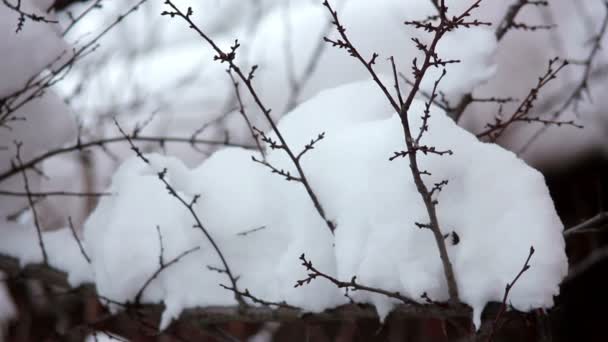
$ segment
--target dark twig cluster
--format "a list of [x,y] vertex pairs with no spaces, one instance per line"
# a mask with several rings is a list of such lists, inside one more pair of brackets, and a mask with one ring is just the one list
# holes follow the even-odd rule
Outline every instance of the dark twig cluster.
[[318,278],[326,279],[338,287],[346,290],[348,295],[348,291],[363,291],[380,294],[400,301],[405,304],[418,306],[418,303],[402,295],[398,292],[393,292],[378,288],[368,286],[361,284],[356,281],[356,276],[353,276],[350,281],[341,281],[319,270],[313,265],[312,261],[309,261],[303,253],[299,259],[308,272],[307,277],[297,281],[294,287],[301,287],[308,284],[315,279]]
[[[226,259],[219,246],[209,232],[202,222],[195,210],[194,207],[200,195],[193,196],[192,200],[188,201],[171,185],[167,179],[167,174],[168,170],[166,168],[157,174],[159,179],[164,185],[170,195],[178,200],[189,212],[195,221],[194,228],[200,229],[220,259],[223,266],[223,272],[227,275],[232,286],[232,288],[237,289],[237,285],[238,277],[235,276],[231,270]],[[130,136],[121,128],[117,121],[115,121],[116,126],[125,138],[136,155],[146,164],[151,165],[149,160],[134,143]],[[235,292],[235,298],[239,304],[244,304],[243,300],[238,292]]]
[[[566,110],[573,106],[576,113],[578,110],[578,105],[585,95],[590,96],[589,82],[591,82],[594,63],[598,56],[602,48],[601,43],[608,31],[608,1],[604,1],[605,10],[605,14],[598,33],[591,39],[592,47],[587,57],[582,61],[570,61],[572,65],[576,65],[583,66],[584,70],[581,79],[574,87],[570,94],[566,96],[566,101],[554,112],[553,112],[548,120],[558,120],[564,114]],[[548,127],[544,126],[529,139],[524,148],[524,150],[528,147],[544,133]]]
[[476,135],[479,138],[487,137],[492,141],[496,141],[504,132],[508,127],[517,122],[532,123],[540,123],[546,125],[554,125],[558,126],[565,125],[581,128],[583,127],[577,124],[573,120],[565,121],[545,119],[540,116],[532,116],[531,111],[534,107],[538,99],[540,91],[550,82],[555,79],[560,71],[569,64],[567,61],[562,61],[558,65],[559,59],[555,58],[549,61],[546,72],[538,78],[537,84],[530,90],[528,94],[508,119],[503,119],[501,113],[495,117],[495,122],[486,124],[486,129]]
[[147,1],[148,0],[140,0],[136,4],[119,16],[111,23],[89,41],[80,47],[71,51],[65,51],[46,66],[47,72],[39,75],[35,75],[28,80],[24,86],[10,94],[0,98],[0,128],[10,128],[9,123],[26,119],[14,116],[14,113],[26,104],[44,95],[47,90],[65,78],[67,74],[71,71],[75,64],[93,52],[97,49],[99,40]]
[[[515,20],[522,9],[527,5],[545,5],[546,1],[522,0],[516,0],[516,2],[510,6],[500,22],[496,28],[495,35],[497,42],[501,41],[511,29],[522,26],[527,27],[527,25],[522,23],[516,24]],[[475,102],[474,95],[470,93],[464,95],[456,106],[452,108],[449,106],[448,114],[458,123],[465,111],[471,103]]]
[[9,9],[13,11],[18,14],[18,19],[16,28],[15,32],[17,33],[22,30],[27,19],[31,20],[35,22],[52,23],[57,23],[57,21],[46,17],[42,15],[31,12],[26,11],[22,8],[22,4],[21,0],[16,0],[16,2],[12,3],[8,0],[2,0],[2,3]]
[[553,25],[532,25],[522,22],[517,22],[516,18],[524,6],[547,6],[549,5],[548,1],[542,0],[517,0],[517,2],[511,5],[508,9],[505,15],[499,24],[496,30],[496,34],[497,40],[502,39],[509,30],[514,29],[529,31],[535,31],[541,29],[550,29],[554,27]]
[[[347,36],[345,27],[341,23],[336,12],[327,0],[322,3],[328,9],[340,38],[336,40],[326,39],[332,45],[345,50],[362,64],[382,91],[400,118],[403,127],[405,144],[408,149],[392,157],[405,156],[409,158],[411,172],[417,189],[425,205],[429,218],[427,225],[433,233],[443,266],[451,302],[455,304],[459,302],[458,290],[452,265],[449,259],[446,246],[436,213],[436,202],[432,197],[431,190],[425,185],[422,176],[430,174],[428,171],[419,169],[418,152],[426,153],[450,154],[446,151],[441,151],[433,147],[423,147],[417,142],[429,125],[425,125],[427,113],[423,115],[423,123],[420,134],[415,137],[412,133],[409,121],[410,108],[421,87],[423,79],[427,72],[431,68],[443,67],[454,62],[441,59],[437,52],[437,46],[442,37],[448,32],[457,29],[488,24],[475,19],[470,20],[471,12],[479,6],[481,0],[475,1],[460,15],[449,18],[444,0],[435,2],[438,9],[438,20],[411,21],[405,23],[433,34],[430,44],[425,44],[419,41],[415,41],[416,45],[424,54],[424,60],[420,65],[415,58],[412,64],[412,73],[414,77],[409,94],[404,99],[399,93],[396,100],[373,68],[379,54],[374,53],[370,59],[363,57]],[[436,96],[431,94],[431,100]],[[397,83],[395,88],[399,91]]]

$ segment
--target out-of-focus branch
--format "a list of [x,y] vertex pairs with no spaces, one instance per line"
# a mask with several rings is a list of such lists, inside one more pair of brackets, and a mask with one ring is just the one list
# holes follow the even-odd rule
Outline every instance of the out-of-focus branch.
[[346,295],[348,295],[348,291],[364,291],[384,295],[384,296],[398,300],[408,305],[419,306],[420,304],[402,295],[398,292],[393,292],[360,284],[356,280],[356,276],[353,276],[350,281],[342,281],[317,269],[310,260],[306,259],[305,254],[301,254],[300,259],[302,264],[306,269],[308,273],[307,277],[296,282],[295,287],[301,287],[308,284],[316,278],[322,278],[328,280],[339,288],[346,290]]
[[[497,42],[500,42],[504,37],[512,28],[516,27],[515,20],[522,8],[529,4],[534,5],[547,5],[546,1],[518,0],[513,4],[511,5],[496,28],[495,35]],[[448,115],[458,122],[467,108],[471,103],[475,102],[472,93],[469,93],[464,95],[455,107],[448,111]]]
[[575,226],[565,230],[564,233],[564,237],[568,238],[576,235],[584,233],[594,231],[592,232],[598,231],[600,226],[608,224],[608,212],[601,212],[593,217],[580,223]]
[[154,136],[137,135],[132,134],[130,135],[98,139],[86,142],[77,141],[75,144],[65,147],[47,151],[38,156],[26,161],[21,165],[14,165],[9,169],[0,173],[0,183],[26,169],[30,169],[35,167],[42,162],[54,156],[72,152],[84,150],[88,148],[101,147],[105,147],[105,145],[122,142],[125,143],[129,138],[133,141],[148,142],[158,143],[162,147],[168,143],[186,143],[192,145],[206,145],[229,146],[248,148],[252,148],[252,146],[222,141],[218,141],[202,139],[194,139],[190,137]]
[[[170,196],[174,197],[176,199],[188,210],[195,222],[194,228],[200,229],[203,234],[214,250],[219,258],[224,268],[221,273],[225,273],[234,289],[235,298],[241,306],[245,304],[240,294],[239,294],[237,285],[238,277],[234,275],[222,251],[216,241],[205,226],[203,224],[200,218],[194,209],[196,203],[200,197],[200,195],[194,195],[192,199],[188,201],[173,187],[167,179],[167,174],[168,170],[166,168],[157,174],[158,178],[165,186]],[[146,158],[138,147],[134,144],[134,140],[124,131],[117,121],[114,122],[120,132],[127,140],[131,148],[140,160],[149,165],[150,165],[150,161]],[[194,250],[187,251],[174,261],[172,263],[178,262],[180,258],[194,251]],[[163,262],[161,262],[161,267],[158,272],[159,273],[167,267],[162,266]],[[141,291],[143,294],[146,284]]]
[[[567,97],[565,102],[552,114],[549,120],[557,120],[564,114],[567,109],[577,105],[582,99],[584,94],[590,92],[589,83],[593,75],[593,65],[602,47],[601,43],[608,31],[608,1],[604,1],[605,10],[605,14],[598,33],[591,39],[592,47],[586,59],[582,61],[569,61],[574,65],[580,65],[584,67],[583,75],[572,91]],[[537,140],[543,133],[545,133],[548,127],[542,127],[527,141],[520,153],[525,152],[533,142]]]
[[477,134],[478,138],[488,137],[491,141],[496,141],[504,132],[508,127],[517,122],[532,123],[540,123],[546,125],[557,125],[555,126],[567,125],[579,128],[583,128],[572,120],[566,121],[552,120],[544,119],[539,116],[531,116],[530,113],[534,107],[539,96],[540,91],[550,82],[557,77],[558,73],[569,63],[564,61],[556,67],[555,65],[558,61],[558,57],[550,60],[546,71],[542,76],[538,78],[537,84],[530,90],[528,94],[512,114],[506,120],[502,118],[501,112],[496,116],[494,122],[486,124],[485,130]]
[[508,9],[505,15],[501,21],[498,25],[495,34],[498,41],[502,39],[509,30],[514,29],[532,30],[543,29],[548,29],[554,27],[550,25],[531,25],[524,23],[519,23],[515,20],[521,9],[527,5],[542,6],[548,6],[548,1],[538,0],[517,0],[517,2],[511,5]]

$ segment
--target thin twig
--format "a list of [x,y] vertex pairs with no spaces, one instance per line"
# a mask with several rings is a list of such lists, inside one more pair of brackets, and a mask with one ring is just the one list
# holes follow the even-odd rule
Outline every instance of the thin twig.
[[26,191],[28,202],[33,215],[33,218],[37,234],[38,240],[42,255],[44,264],[48,264],[48,257],[44,241],[42,234],[42,229],[39,221],[38,216],[33,198],[30,187],[26,169],[23,168],[23,163],[21,157],[21,151],[22,143],[16,141],[15,143],[17,149],[16,156],[16,160],[21,168],[21,172],[23,177],[25,191]]
[[317,196],[307,178],[301,163],[297,158],[296,154],[291,149],[270,114],[271,110],[265,106],[253,86],[252,82],[257,66],[253,66],[249,73],[245,74],[238,65],[235,64],[236,52],[240,45],[237,40],[230,48],[230,52],[225,52],[204,32],[192,20],[193,10],[189,6],[185,14],[170,0],[164,2],[171,7],[172,11],[163,11],[160,15],[172,17],[179,17],[188,23],[190,28],[194,30],[200,37],[210,45],[217,54],[213,59],[217,61],[228,64],[230,69],[238,76],[248,89],[254,100],[270,125],[280,142],[281,148],[289,157],[296,169],[298,176],[293,178],[303,185],[315,208],[318,213],[325,222],[329,230],[333,233],[336,227],[334,223],[328,218]]
[[[194,208],[199,195],[195,195],[191,202],[187,202],[168,181],[166,177],[168,170],[166,169],[158,173],[158,177],[165,186],[170,195],[177,199],[189,212],[196,223],[194,227],[201,230],[209,243],[210,243],[223,264],[224,270],[230,281],[233,288],[237,289],[237,278],[232,272],[224,255],[215,240],[211,235],[200,219]],[[148,159],[143,154],[140,149],[136,146],[131,138],[122,128],[115,119],[115,124],[122,135],[124,136],[134,152],[143,162],[149,165],[150,163]],[[239,304],[243,305],[245,303],[237,292],[235,292],[235,298]]]
[[531,267],[529,263],[535,251],[534,247],[531,246],[526,260],[522,268],[518,273],[511,283],[509,283],[505,286],[505,290],[502,301],[500,309],[496,316],[492,325],[492,329],[488,335],[487,342],[491,342],[497,329],[500,320],[507,308],[507,302],[510,291],[523,274]]
[[77,234],[74,226],[72,220],[71,216],[68,216],[68,220],[69,228],[71,232],[73,237],[77,244],[79,248],[81,253],[85,259],[89,264],[91,264],[91,260],[87,253],[86,252]]

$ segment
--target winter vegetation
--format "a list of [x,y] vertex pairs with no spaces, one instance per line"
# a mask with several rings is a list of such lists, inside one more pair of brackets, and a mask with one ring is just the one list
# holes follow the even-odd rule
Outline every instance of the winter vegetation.
[[590,301],[603,308],[607,295],[593,292],[608,259],[603,229],[608,221],[604,211],[608,126],[605,97],[608,56],[602,49],[608,27],[608,2],[601,0],[200,0],[1,0],[0,9],[0,341],[369,341],[532,341],[605,340],[604,327],[568,319],[590,310]]

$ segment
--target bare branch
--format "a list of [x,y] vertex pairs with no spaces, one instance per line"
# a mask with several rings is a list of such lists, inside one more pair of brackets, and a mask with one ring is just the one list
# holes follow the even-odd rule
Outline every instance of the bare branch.
[[[577,106],[582,99],[585,93],[589,95],[590,92],[589,85],[593,75],[593,65],[601,49],[601,43],[608,31],[608,1],[604,1],[605,9],[605,14],[599,31],[596,36],[592,38],[592,48],[587,57],[584,61],[576,63],[571,63],[574,65],[582,65],[584,68],[583,75],[578,83],[567,97],[565,102],[552,114],[550,120],[557,120],[564,114],[566,110],[572,106]],[[545,133],[549,126],[545,126],[538,130],[526,143],[521,152],[525,152],[533,142],[537,140],[541,135]]]
[[43,259],[43,264],[48,264],[48,257],[45,246],[44,240],[42,234],[42,229],[39,221],[38,216],[33,198],[30,187],[29,182],[27,175],[27,171],[23,167],[23,163],[21,157],[21,151],[22,143],[18,142],[15,142],[16,148],[17,148],[16,157],[19,167],[23,170],[21,171],[23,178],[25,191],[26,191],[28,202],[33,215],[34,224],[36,229],[39,244]]
[[496,141],[504,132],[508,127],[517,122],[534,123],[540,123],[546,125],[557,125],[555,126],[567,125],[579,128],[583,128],[572,120],[567,121],[551,120],[547,120],[537,116],[530,116],[530,112],[534,107],[541,91],[547,84],[557,77],[558,73],[569,64],[565,60],[556,67],[554,66],[559,60],[557,57],[549,61],[546,72],[538,78],[537,84],[532,88],[524,99],[509,118],[504,121],[500,114],[496,116],[494,122],[486,124],[486,129],[476,135],[478,138],[487,137],[492,141]]
[[[158,177],[165,186],[169,194],[180,202],[189,212],[196,223],[194,227],[201,230],[221,261],[225,272],[229,279],[233,288],[237,290],[237,278],[232,272],[224,255],[215,240],[203,224],[198,215],[194,209],[194,205],[199,197],[197,194],[192,201],[188,202],[180,195],[166,179],[167,169],[165,169],[158,173]],[[136,147],[131,137],[126,134],[117,121],[114,121],[117,127],[123,136],[124,136],[134,152],[141,160],[147,164],[150,164],[149,160],[142,154],[138,147]],[[238,292],[235,292],[235,298],[239,304],[243,305],[244,303]]]
[[531,246],[526,260],[522,268],[516,276],[511,283],[509,283],[505,286],[505,290],[502,301],[500,309],[496,316],[492,325],[492,329],[489,334],[487,342],[491,342],[493,339],[493,337],[498,328],[498,324],[502,316],[507,308],[507,302],[510,291],[523,274],[531,267],[529,263],[535,251],[533,246]]
[[357,291],[357,290],[380,294],[381,294],[390,298],[396,299],[406,304],[416,306],[420,305],[420,304],[402,295],[398,292],[394,292],[383,290],[384,289],[370,287],[356,282],[356,276],[353,276],[349,282],[341,281],[315,268],[311,261],[307,260],[304,253],[299,257],[303,265],[309,273],[305,279],[299,280],[296,282],[295,287],[300,287],[308,284],[313,280],[317,278],[322,278],[328,280],[339,288],[343,288],[347,290]]
[[[446,32],[462,27],[478,26],[487,24],[476,20],[470,21],[466,20],[474,9],[478,7],[482,0],[478,0],[471,4],[461,15],[448,19],[446,14],[440,15],[441,19],[437,25],[430,22],[407,22],[405,23],[434,33],[433,39],[428,46],[419,42],[416,43],[418,48],[424,51],[424,61],[419,67],[415,58],[413,62],[413,71],[415,79],[410,92],[401,105],[393,97],[376,72],[373,67],[377,54],[374,53],[369,61],[363,57],[351,42],[346,34],[346,28],[341,24],[337,13],[327,1],[322,2],[332,16],[334,25],[340,36],[339,40],[325,39],[333,45],[345,50],[362,64],[372,77],[399,116],[403,127],[405,143],[408,149],[403,154],[409,158],[410,166],[416,187],[422,198],[428,213],[433,234],[439,251],[450,296],[450,301],[453,305],[459,302],[457,286],[452,265],[449,258],[443,235],[438,222],[435,204],[430,192],[421,177],[429,173],[418,168],[417,152],[422,151],[423,153],[438,152],[434,147],[421,147],[416,145],[409,126],[408,116],[411,105],[420,88],[423,78],[429,68],[447,64],[453,61],[442,61],[436,53],[437,44]],[[447,11],[445,4],[441,2],[439,8]]]
[[252,80],[257,66],[254,66],[247,75],[234,62],[236,52],[240,45],[236,40],[229,52],[225,52],[204,32],[192,21],[191,17],[193,14],[192,8],[188,7],[186,13],[182,12],[171,0],[166,0],[165,3],[170,6],[172,10],[162,12],[161,15],[181,18],[188,23],[190,28],[194,30],[205,41],[210,45],[217,54],[213,59],[223,63],[227,63],[230,69],[238,76],[248,89],[255,102],[265,117],[279,141],[281,147],[286,153],[295,166],[298,176],[291,178],[296,179],[303,184],[318,213],[325,222],[332,234],[336,228],[334,223],[328,219],[324,210],[317,196],[309,182],[305,174],[302,166],[295,153],[290,149],[276,124],[270,115],[271,110],[264,105],[253,86]]

